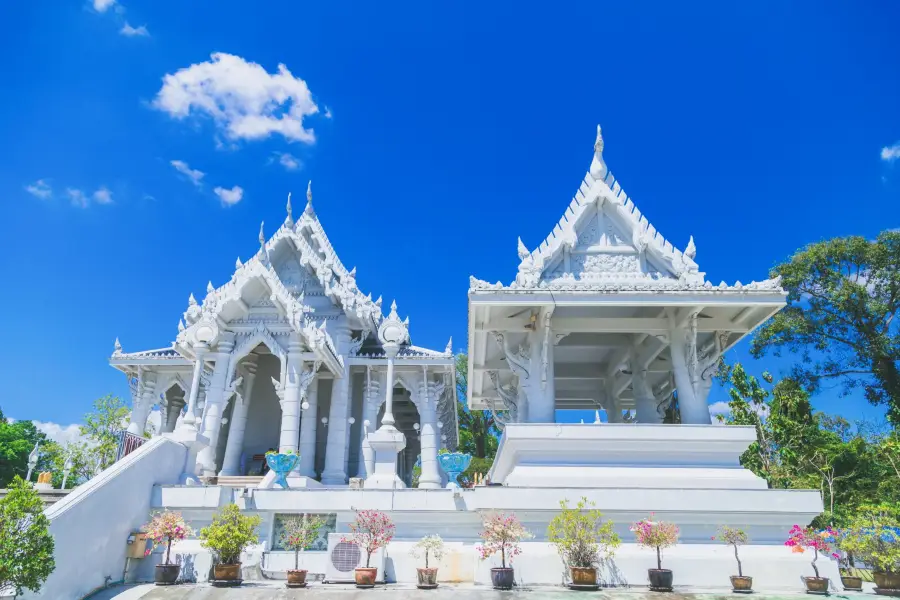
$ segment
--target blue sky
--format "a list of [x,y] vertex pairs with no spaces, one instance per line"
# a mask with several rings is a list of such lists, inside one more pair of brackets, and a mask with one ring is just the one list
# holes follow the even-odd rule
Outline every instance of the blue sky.
[[[0,348],[6,415],[67,424],[78,421],[94,398],[110,392],[128,396],[123,377],[105,363],[118,335],[126,351],[169,345],[190,292],[201,295],[208,280],[219,286],[230,276],[236,258],[255,252],[260,220],[271,234],[283,218],[287,192],[300,198],[312,178],[317,212],[345,264],[357,266],[360,289],[397,301],[402,315],[410,314],[413,342],[442,349],[451,334],[460,349],[465,342],[468,275],[509,282],[515,274],[517,235],[531,248],[543,239],[563,212],[589,165],[596,123],[603,124],[607,161],[631,197],[665,236],[682,246],[694,235],[700,266],[712,281],[761,279],[771,266],[808,242],[849,233],[871,237],[900,221],[900,86],[896,32],[900,9],[896,3],[755,2],[751,3],[583,2],[540,4],[497,2],[405,3],[401,4],[135,0],[4,3],[0,20],[0,50],[6,58],[0,102],[0,176],[4,343]],[[160,96],[167,74],[174,89],[224,101],[215,116],[200,112],[183,118],[186,96]],[[881,414],[861,401],[824,393],[816,406],[854,418]],[[265,119],[265,99],[292,97],[294,112]],[[207,77],[219,87],[201,90],[190,83]],[[763,365],[777,372],[786,365],[768,359]]]

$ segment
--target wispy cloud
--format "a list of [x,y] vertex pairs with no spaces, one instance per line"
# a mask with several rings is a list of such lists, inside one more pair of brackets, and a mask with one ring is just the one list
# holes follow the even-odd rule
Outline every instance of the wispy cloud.
[[289,171],[293,171],[297,170],[302,166],[302,162],[296,157],[289,153],[276,152],[274,153],[278,160],[279,164]]
[[150,34],[146,26],[142,25],[137,27],[132,27],[127,21],[120,30],[120,34],[124,35],[128,37],[149,37]]
[[242,199],[244,191],[240,186],[235,185],[233,188],[229,189],[218,187],[214,188],[214,193],[217,195],[224,206],[231,206],[240,202]]
[[87,442],[87,438],[83,437],[80,431],[80,425],[76,424],[62,425],[52,422],[33,421],[35,427],[53,441],[63,446],[73,443]]
[[882,148],[880,156],[882,160],[891,163],[900,158],[900,140],[891,146],[887,146]]
[[40,179],[32,184],[25,186],[26,191],[36,197],[42,199],[48,199],[52,197],[52,189],[47,181],[43,179]]
[[116,0],[93,0],[93,7],[96,11],[101,13],[105,12],[114,5],[116,4]]
[[199,170],[191,169],[186,162],[179,160],[172,160],[171,164],[175,169],[186,177],[196,186],[201,186],[201,181],[205,175],[205,173]]
[[91,205],[92,201],[97,204],[105,205],[112,203],[112,192],[103,185],[90,195],[79,189],[71,188],[66,188],[66,193],[70,200],[73,206],[81,208],[87,208]]
[[109,189],[104,186],[103,185],[93,193],[93,200],[99,204],[108,204],[112,203],[112,193]]
[[259,64],[250,62],[239,56],[223,53],[213,53],[210,61],[195,64],[164,76],[162,86],[153,102],[153,106],[176,119],[183,119],[191,115],[203,114],[213,119],[226,138],[233,140],[254,140],[266,138],[273,134],[281,135],[289,141],[311,144],[315,141],[314,130],[304,127],[304,119],[320,111],[305,81],[293,75],[284,64],[280,64],[276,73],[270,73]]

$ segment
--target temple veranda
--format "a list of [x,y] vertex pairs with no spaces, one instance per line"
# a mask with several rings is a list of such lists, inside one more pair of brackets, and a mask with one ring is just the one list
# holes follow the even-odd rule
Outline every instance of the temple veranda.
[[[310,189],[304,211],[295,221],[289,196],[285,221],[268,239],[262,228],[252,258],[237,262],[231,279],[218,287],[210,283],[202,303],[191,296],[170,347],[129,353],[117,342],[109,363],[128,377],[135,403],[128,431],[141,433],[154,406],[161,412],[162,429],[149,441],[48,509],[56,545],[57,569],[45,586],[41,597],[72,600],[103,583],[103,577],[149,580],[160,553],[125,564],[124,543],[158,509],[178,510],[198,529],[228,502],[261,517],[260,543],[242,556],[243,578],[282,577],[294,558],[278,542],[283,518],[301,513],[323,514],[328,524],[313,550],[302,553],[302,567],[331,581],[342,581],[332,552],[359,508],[385,510],[397,525],[396,536],[378,559],[379,577],[389,582],[415,582],[415,562],[407,551],[422,535],[441,534],[450,550],[439,566],[440,580],[488,584],[491,561],[479,562],[475,548],[483,514],[494,511],[515,512],[534,535],[514,564],[519,585],[561,584],[567,571],[545,533],[562,500],[589,499],[613,522],[624,543],[600,575],[606,584],[643,586],[656,555],[635,545],[628,525],[652,513],[680,526],[681,543],[666,552],[666,566],[676,572],[676,586],[725,587],[734,568],[731,548],[709,540],[719,525],[741,526],[753,540],[740,554],[757,590],[796,589],[809,560],[782,545],[790,526],[807,523],[824,509],[818,490],[773,490],[738,462],[755,437],[753,428],[712,425],[707,400],[719,357],[786,304],[778,280],[713,285],[699,269],[693,237],[681,251],[650,224],[606,165],[599,126],[589,169],[552,232],[531,251],[519,239],[517,271],[508,285],[471,278],[468,295],[469,407],[493,411],[503,430],[488,486],[454,490],[440,466],[437,452],[457,446],[456,391],[452,342],[440,351],[411,345],[409,320],[356,288],[355,270],[344,267],[314,211]],[[260,473],[262,455],[270,449],[301,454],[284,490]],[[190,579],[205,581],[212,556],[193,538],[173,548]],[[588,409],[606,413],[605,423],[557,424],[557,410]],[[682,423],[662,424],[674,401]],[[418,487],[411,487],[413,465],[422,460]],[[836,576],[836,565],[820,561],[824,576]],[[85,538],[101,541],[85,549]]]

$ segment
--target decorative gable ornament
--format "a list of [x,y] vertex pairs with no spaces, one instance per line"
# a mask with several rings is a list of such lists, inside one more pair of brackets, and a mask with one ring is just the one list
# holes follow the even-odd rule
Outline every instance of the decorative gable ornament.
[[383,320],[378,330],[378,336],[383,345],[393,345],[398,346],[409,341],[408,329],[409,319],[401,321],[397,312],[396,301],[391,303],[391,311],[387,318]]

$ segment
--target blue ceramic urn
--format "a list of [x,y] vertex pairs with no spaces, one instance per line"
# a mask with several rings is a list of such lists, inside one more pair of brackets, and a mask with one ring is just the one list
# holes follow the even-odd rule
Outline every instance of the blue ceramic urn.
[[473,458],[471,454],[456,452],[437,455],[441,467],[447,475],[449,480],[447,486],[449,488],[459,487],[457,479],[459,475],[467,469]]
[[296,454],[272,453],[266,454],[266,461],[269,467],[276,475],[275,482],[286,489],[289,487],[286,477],[298,464],[300,456]]

